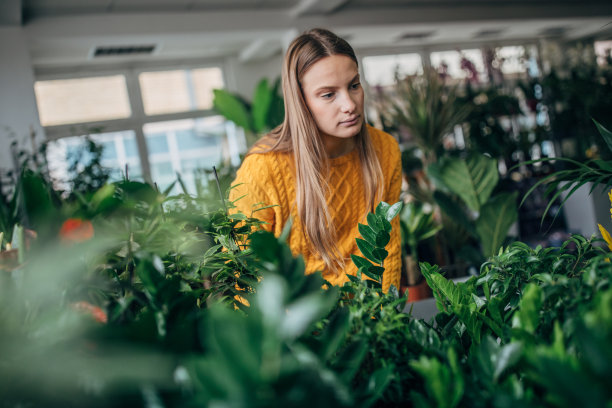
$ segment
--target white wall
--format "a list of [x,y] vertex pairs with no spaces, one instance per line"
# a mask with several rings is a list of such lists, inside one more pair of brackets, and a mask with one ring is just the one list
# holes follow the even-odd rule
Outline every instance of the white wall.
[[610,215],[610,201],[607,194],[609,190],[599,187],[595,188],[591,194],[589,194],[591,187],[590,183],[579,188],[566,202],[563,208],[569,232],[576,233],[589,237],[594,233],[599,237],[601,236],[597,224],[600,224],[610,232],[612,232],[612,221]]
[[39,122],[33,86],[34,82],[34,76],[25,36],[22,27],[0,27],[0,169],[13,168],[12,160],[10,152],[10,145],[13,140],[17,140],[21,148],[32,149],[29,134],[31,128],[36,134],[36,140],[44,140],[44,134]]
[[251,101],[255,87],[260,80],[265,77],[271,82],[281,75],[281,70],[282,56],[278,54],[264,60],[254,61],[243,63],[234,57],[229,59],[228,70],[228,88],[239,93],[248,100]]

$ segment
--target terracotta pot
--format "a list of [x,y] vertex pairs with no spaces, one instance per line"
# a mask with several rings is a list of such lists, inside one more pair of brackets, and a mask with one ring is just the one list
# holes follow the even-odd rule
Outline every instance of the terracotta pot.
[[13,249],[9,250],[0,252],[0,270],[10,271],[14,269],[18,266],[18,249]]
[[406,294],[405,293],[406,289],[408,291],[408,295],[407,302],[413,302],[424,299],[432,297],[432,292],[425,279],[422,279],[421,282],[415,285],[402,287],[402,293]]

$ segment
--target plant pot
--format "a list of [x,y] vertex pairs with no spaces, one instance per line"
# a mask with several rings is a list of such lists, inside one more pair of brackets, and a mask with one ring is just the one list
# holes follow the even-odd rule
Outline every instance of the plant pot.
[[408,286],[403,286],[401,292],[401,293],[405,294],[406,290],[408,291],[407,296],[408,294],[407,302],[413,302],[432,297],[432,292],[425,279],[422,279],[419,284]]
[[19,265],[18,260],[18,249],[10,249],[12,250],[0,251],[0,270],[12,271],[14,269]]

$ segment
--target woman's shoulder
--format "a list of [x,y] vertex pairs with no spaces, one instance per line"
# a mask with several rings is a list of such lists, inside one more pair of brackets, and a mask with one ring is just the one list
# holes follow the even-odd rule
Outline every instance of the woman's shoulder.
[[371,126],[367,124],[367,128],[371,139],[375,149],[382,153],[384,158],[390,154],[399,154],[399,145],[397,141],[393,136],[388,133],[384,131]]

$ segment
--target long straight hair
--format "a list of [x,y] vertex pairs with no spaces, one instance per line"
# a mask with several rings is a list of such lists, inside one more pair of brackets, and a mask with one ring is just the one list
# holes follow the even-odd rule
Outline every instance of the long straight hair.
[[[332,222],[327,202],[329,187],[325,175],[329,173],[329,161],[320,132],[304,98],[301,83],[304,74],[310,67],[322,58],[334,55],[346,55],[358,64],[353,48],[343,39],[328,30],[318,28],[307,31],[292,41],[285,55],[282,72],[282,85],[284,100],[285,115],[284,122],[255,144],[251,152],[291,152],[294,158],[296,173],[296,202],[298,217],[304,227],[304,232],[312,247],[330,270],[338,273],[345,267],[345,261],[336,243],[336,229]],[[383,176],[379,160],[368,133],[364,120],[361,130],[356,136],[356,145],[362,169],[366,202],[370,212],[382,196]]]

